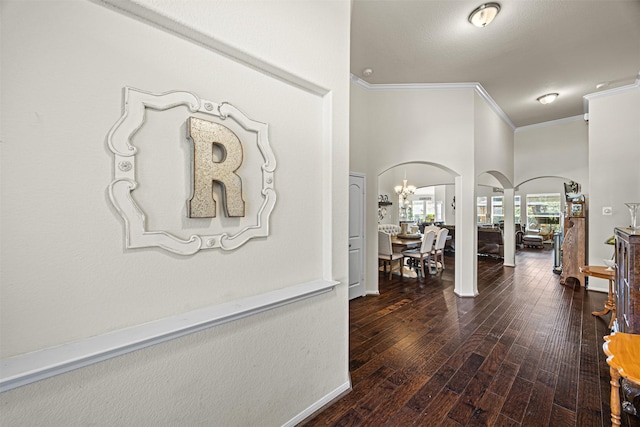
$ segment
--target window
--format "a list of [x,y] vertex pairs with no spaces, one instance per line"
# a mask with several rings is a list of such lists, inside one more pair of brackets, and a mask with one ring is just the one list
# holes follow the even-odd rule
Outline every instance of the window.
[[477,224],[486,224],[487,222],[487,199],[486,195],[481,197],[477,197]]
[[436,204],[435,217],[435,221],[438,222],[444,222],[443,203],[443,201],[437,201]]
[[[491,211],[492,223],[497,224],[501,221],[504,221],[504,217],[503,196],[492,196],[491,206],[492,210]],[[514,197],[514,203],[515,223],[521,223],[521,196],[518,195]]]
[[497,225],[500,221],[504,221],[503,200],[503,196],[491,196],[491,215],[492,223]]
[[425,196],[419,196],[418,200],[413,199],[412,204],[412,219],[419,223],[424,222],[434,222],[436,219],[436,210],[434,202],[434,197],[430,195]]
[[424,209],[424,202],[421,200],[416,201],[415,199],[412,203],[413,210],[412,208],[413,218],[418,222],[422,222],[423,219],[425,214]]
[[527,214],[527,230],[537,230],[541,234],[547,236],[552,236],[555,231],[560,231],[561,227],[561,197],[559,193],[551,193],[547,194],[529,194],[526,196]]

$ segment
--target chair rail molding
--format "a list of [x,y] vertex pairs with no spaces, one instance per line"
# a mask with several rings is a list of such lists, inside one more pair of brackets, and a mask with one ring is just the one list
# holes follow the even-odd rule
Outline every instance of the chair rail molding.
[[7,358],[0,361],[0,392],[6,391],[135,351],[207,329],[289,304],[294,303],[332,291],[340,282],[330,280],[317,280],[292,286],[239,300],[221,304],[84,339]]

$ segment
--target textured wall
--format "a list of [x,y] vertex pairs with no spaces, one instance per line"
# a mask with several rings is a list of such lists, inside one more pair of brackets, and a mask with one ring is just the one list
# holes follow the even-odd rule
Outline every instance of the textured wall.
[[[613,91],[608,94],[594,96],[589,101],[589,216],[588,226],[589,263],[595,265],[603,265],[602,258],[612,258],[614,247],[602,243],[614,234],[614,227],[625,227],[630,225],[630,215],[625,203],[630,202],[640,202],[640,126],[637,121],[640,116],[640,86],[623,92]],[[590,280],[590,289],[593,285],[604,290],[608,288],[607,280]],[[608,216],[602,215],[602,207],[612,207],[612,215]]]
[[564,177],[581,183],[583,192],[588,193],[588,161],[589,157],[588,144],[588,126],[580,116],[573,119],[521,128],[515,133],[515,184],[518,185],[533,178],[552,176]]
[[[349,2],[245,2],[124,4],[155,21],[164,16],[193,34],[206,27],[206,37],[238,54],[239,61],[98,4],[82,1],[8,2],[2,2],[2,288],[1,309],[2,357],[8,357],[321,278],[346,282],[347,272],[347,198],[348,156],[348,66]],[[261,420],[266,425],[281,425],[347,382],[347,292],[342,284],[331,293],[1,394],[3,417],[10,424],[51,424],[163,425],[185,418],[190,424],[249,425]],[[185,90],[214,101],[230,101],[250,117],[270,124],[269,135],[278,163],[276,186],[278,201],[270,220],[270,237],[255,239],[233,252],[206,251],[184,258],[157,249],[123,250],[123,223],[108,202],[106,189],[112,178],[112,157],[105,144],[107,132],[120,116],[124,85],[154,92]],[[154,159],[140,158],[140,195],[153,227],[161,227],[168,210],[151,205],[157,199],[171,203],[172,197],[157,193],[179,179],[173,169],[149,176]],[[149,112],[149,124],[163,119]],[[169,153],[157,160],[172,165]],[[302,89],[296,79],[316,89]],[[152,134],[147,142],[163,138]]]
[[[456,264],[456,289],[466,295],[473,295],[477,260],[475,254],[475,218],[476,160],[474,154],[477,150],[486,150],[478,161],[486,168],[490,166],[508,176],[513,171],[508,149],[506,154],[498,152],[511,142],[510,128],[488,107],[476,105],[477,97],[474,87],[460,88],[420,88],[418,84],[415,88],[390,89],[362,91],[359,87],[352,88],[352,93],[358,94],[352,100],[352,110],[363,108],[368,112],[368,126],[365,130],[360,124],[351,134],[352,140],[362,148],[360,152],[352,151],[352,156],[367,156],[367,195],[368,199],[367,220],[367,256],[366,287],[369,292],[377,292],[377,275],[376,240],[369,237],[375,236],[377,220],[375,207],[378,189],[378,175],[396,165],[412,162],[426,162],[440,165],[451,171],[450,176],[458,175],[458,188],[465,192],[456,196],[455,227],[467,227],[470,232],[459,234],[466,242],[457,245],[459,257],[462,261]],[[388,171],[380,182],[388,188]],[[476,115],[484,121],[476,128]],[[402,166],[396,170],[401,173],[406,167]],[[480,144],[475,146],[475,138],[480,139]],[[363,130],[367,133],[360,134],[356,131]],[[497,160],[490,156],[495,153]]]

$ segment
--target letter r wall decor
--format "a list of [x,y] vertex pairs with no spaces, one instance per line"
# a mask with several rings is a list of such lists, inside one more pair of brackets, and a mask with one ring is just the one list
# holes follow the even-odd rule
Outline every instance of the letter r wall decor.
[[[114,178],[108,188],[110,201],[124,221],[124,239],[126,249],[158,247],[179,255],[191,255],[202,249],[234,250],[255,237],[267,237],[269,233],[269,217],[277,200],[274,187],[275,157],[268,142],[268,125],[249,118],[230,103],[204,100],[189,92],[179,91],[155,94],[128,87],[124,89],[122,117],[114,124],[107,137],[108,146],[113,155]],[[154,186],[154,180],[147,181],[145,203],[155,198],[168,197],[170,209],[142,209],[142,203],[134,197],[135,191],[141,189],[140,176],[145,173],[144,166],[159,160],[171,163],[170,171],[177,171],[177,178],[169,173],[160,177],[165,181]],[[149,221],[145,211],[149,214],[161,218],[168,215],[166,211],[175,216],[173,229],[149,229]],[[184,156],[147,154],[168,144]],[[184,195],[180,198],[175,198],[176,191],[164,193],[163,188],[167,183]],[[145,127],[161,125],[167,127],[153,132],[143,132]],[[167,115],[150,123],[147,116],[151,113]],[[135,138],[145,138],[145,150],[139,148]],[[139,161],[144,150],[147,156],[145,162]],[[200,230],[196,234],[189,230]]]

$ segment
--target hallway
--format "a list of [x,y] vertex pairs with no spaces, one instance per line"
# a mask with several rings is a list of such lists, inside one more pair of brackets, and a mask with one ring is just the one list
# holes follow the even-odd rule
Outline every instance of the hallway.
[[[453,292],[453,257],[446,258],[447,270],[423,280],[394,277],[391,281],[380,275],[380,296],[361,297],[350,302],[350,368],[353,390],[304,425],[309,426],[478,426],[609,426],[609,372],[602,349],[603,338],[608,332],[609,314],[602,319],[591,315],[591,311],[602,309],[607,294],[574,289],[559,284],[559,276],[552,272],[553,254],[551,250],[521,249],[516,254],[517,268],[503,268],[501,261],[481,257],[478,261],[478,286],[480,294],[477,298],[457,298]],[[639,427],[640,420],[623,414],[622,425]]]

